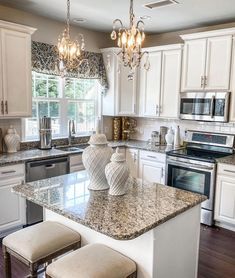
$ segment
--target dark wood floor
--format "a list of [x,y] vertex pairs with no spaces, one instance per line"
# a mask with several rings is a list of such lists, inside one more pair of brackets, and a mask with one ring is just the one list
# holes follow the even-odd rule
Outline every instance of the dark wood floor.
[[[200,250],[199,259],[199,265],[198,278],[235,278],[235,233],[224,229],[212,228],[208,228],[202,225],[201,230]],[[12,274],[12,278],[23,278],[28,275],[27,268],[21,263],[13,259],[12,262],[13,273]],[[1,246],[0,244],[0,278],[4,277],[3,274],[3,262]],[[43,277],[41,274],[39,278]],[[187,277],[181,277],[184,278],[189,278]]]

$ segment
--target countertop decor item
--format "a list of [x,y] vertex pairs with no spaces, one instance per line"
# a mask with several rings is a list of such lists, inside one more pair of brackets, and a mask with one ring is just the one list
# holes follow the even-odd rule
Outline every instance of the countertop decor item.
[[[115,19],[113,22],[113,30],[111,34],[111,40],[117,40],[117,44],[120,49],[118,55],[123,62],[125,67],[130,67],[130,72],[128,76],[128,79],[132,80],[136,68],[140,66],[141,59],[145,53],[148,55],[148,52],[142,52],[142,45],[145,39],[144,27],[144,23],[142,20],[136,21],[133,9],[133,0],[130,0],[130,11],[129,9],[130,22],[129,29],[124,27],[122,21],[119,19]],[[146,64],[145,62],[144,66],[147,71],[149,67],[149,62],[147,57]],[[116,27],[120,24],[120,28]]]
[[106,136],[103,134],[93,134],[95,135],[91,135],[89,142],[87,142],[91,145],[85,149],[83,153],[82,158],[84,166],[88,173],[90,179],[90,183],[88,188],[92,190],[104,190],[109,188],[109,186],[106,179],[105,172],[105,167],[110,161],[111,155],[112,157],[113,152],[112,148],[108,146],[108,142]]
[[121,140],[122,126],[122,122],[121,117],[114,117],[113,120],[113,140],[116,141]]
[[175,129],[174,140],[174,148],[179,148],[180,146],[180,129],[178,125]]
[[167,145],[170,146],[172,146],[174,141],[174,133],[172,128],[171,126],[168,130],[168,131],[165,137]]
[[17,152],[17,149],[19,145],[20,141],[20,137],[17,133],[15,129],[11,124],[10,127],[7,131],[7,133],[4,138],[5,143],[7,148],[7,152],[9,153],[13,153]]
[[80,43],[77,39],[73,40],[72,41],[70,34],[70,0],[67,0],[67,13],[66,26],[62,34],[59,36],[58,41],[58,51],[60,60],[59,69],[62,76],[67,72],[65,71],[71,71],[76,68],[80,65],[82,61],[79,58],[81,57],[81,53],[85,50],[85,46],[84,37],[82,33],[78,34],[80,38],[81,42]]
[[123,195],[126,193],[127,189],[127,182],[130,172],[128,167],[126,161],[124,154],[119,152],[119,148],[117,148],[115,153],[112,155],[110,163],[106,165],[105,170],[106,177],[109,185],[110,186],[109,193],[109,194],[114,195]]

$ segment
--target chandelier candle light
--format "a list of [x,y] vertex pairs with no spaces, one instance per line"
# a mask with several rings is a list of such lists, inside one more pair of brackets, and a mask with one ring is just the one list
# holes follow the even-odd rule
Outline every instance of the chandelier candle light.
[[70,36],[70,0],[67,0],[67,15],[66,26],[63,32],[59,37],[58,39],[58,43],[57,48],[58,46],[59,57],[60,61],[59,68],[61,75],[64,75],[66,71],[71,71],[78,67],[81,63],[82,62],[80,58],[81,54],[85,49],[85,43],[83,34],[79,34],[81,42],[79,43],[78,39],[72,40]]
[[[113,30],[111,34],[111,40],[117,40],[117,45],[121,50],[118,54],[121,58],[125,67],[128,66],[130,69],[130,73],[128,77],[129,79],[133,79],[133,76],[136,68],[140,66],[141,59],[144,54],[148,54],[148,52],[142,52],[142,45],[145,39],[144,26],[144,22],[140,19],[136,24],[136,19],[133,10],[133,0],[130,0],[130,24],[129,29],[125,28],[121,20],[116,18],[113,22]],[[146,62],[144,66],[147,71],[149,68],[148,56]],[[119,30],[117,27],[118,23],[120,25]]]

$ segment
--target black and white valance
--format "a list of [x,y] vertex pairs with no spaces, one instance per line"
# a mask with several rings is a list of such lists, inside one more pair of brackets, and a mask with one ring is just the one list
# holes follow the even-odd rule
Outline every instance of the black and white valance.
[[[58,50],[56,46],[44,43],[32,41],[32,70],[36,72],[41,73],[55,75],[60,75],[58,67],[59,63],[59,59]],[[81,60],[85,60],[79,66],[76,70],[67,73],[66,76],[69,77],[85,79],[98,79],[104,91],[108,88],[106,74],[102,54],[100,53],[88,52],[86,51],[81,54]]]

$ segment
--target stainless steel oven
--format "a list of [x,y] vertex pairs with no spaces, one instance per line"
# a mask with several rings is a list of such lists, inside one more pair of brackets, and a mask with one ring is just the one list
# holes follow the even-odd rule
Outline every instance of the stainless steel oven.
[[228,122],[229,103],[229,99],[230,93],[228,92],[188,92],[186,93],[180,93],[180,118],[184,120],[212,121],[215,122]]
[[212,226],[213,220],[213,215],[214,193],[216,164],[214,163],[199,161],[191,160],[186,158],[172,157],[167,157],[167,185],[175,187],[184,190],[190,191],[201,194],[206,195],[208,199],[202,203],[201,222]]

